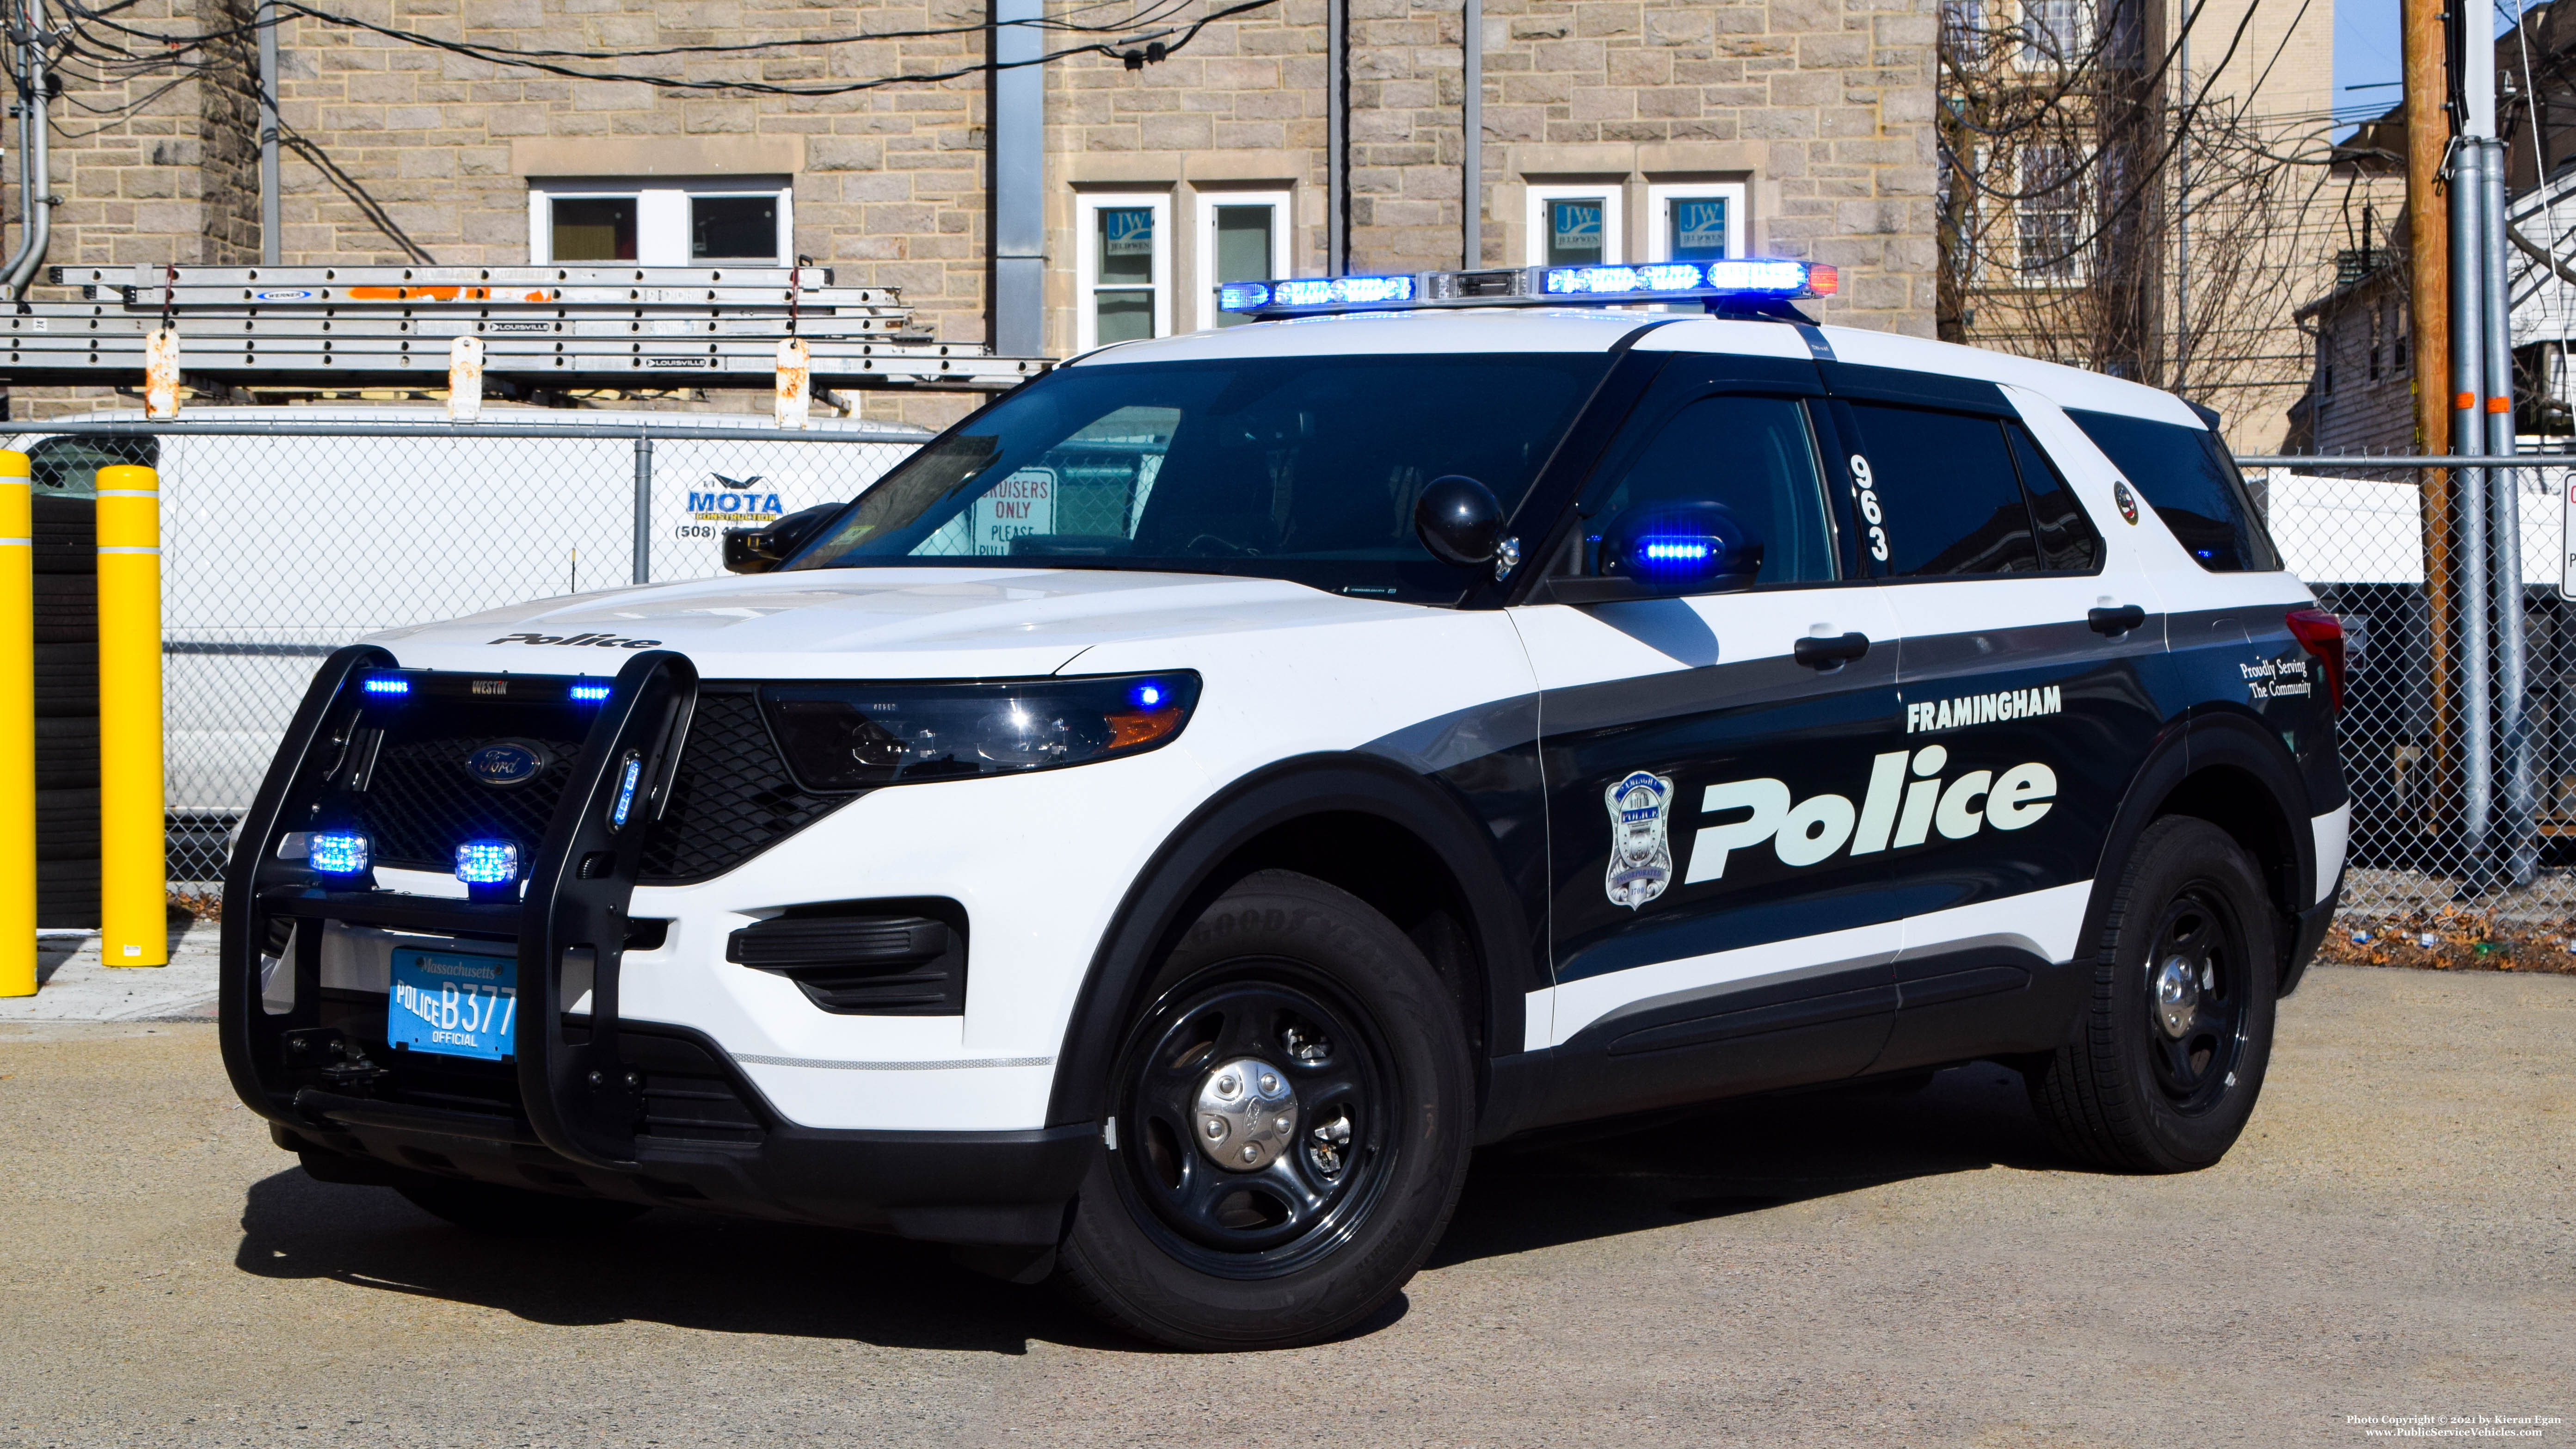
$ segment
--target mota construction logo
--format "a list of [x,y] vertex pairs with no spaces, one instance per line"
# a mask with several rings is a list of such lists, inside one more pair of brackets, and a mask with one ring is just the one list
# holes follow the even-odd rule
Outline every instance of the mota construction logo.
[[702,523],[738,523],[765,524],[775,520],[783,514],[778,492],[762,490],[763,474],[737,480],[720,474],[710,474],[710,481],[716,489],[703,492],[693,489],[688,493],[688,512],[693,520]]

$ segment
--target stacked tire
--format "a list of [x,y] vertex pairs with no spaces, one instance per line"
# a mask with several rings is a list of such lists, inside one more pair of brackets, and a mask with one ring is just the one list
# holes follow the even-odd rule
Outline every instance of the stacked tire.
[[100,921],[99,730],[95,524],[95,500],[38,490],[32,500],[35,585],[35,656],[38,892],[37,915],[39,928],[95,928]]

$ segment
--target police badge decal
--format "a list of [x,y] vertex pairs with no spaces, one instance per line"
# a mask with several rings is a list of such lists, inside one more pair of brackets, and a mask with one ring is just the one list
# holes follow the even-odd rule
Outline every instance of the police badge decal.
[[1667,839],[1667,822],[1672,799],[1673,781],[1668,778],[1639,770],[1609,786],[1604,795],[1611,822],[1611,847],[1605,881],[1606,894],[1611,904],[1635,910],[1661,895],[1672,877],[1672,861]]

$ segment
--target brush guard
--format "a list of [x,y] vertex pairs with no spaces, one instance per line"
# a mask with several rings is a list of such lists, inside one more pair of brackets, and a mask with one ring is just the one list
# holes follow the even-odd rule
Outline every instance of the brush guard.
[[[377,889],[371,875],[336,881],[279,854],[286,834],[355,819],[383,732],[368,723],[372,703],[362,685],[367,674],[400,668],[388,651],[352,645],[331,654],[311,684],[239,834],[227,874],[221,945],[220,1031],[226,1068],[242,1100],[281,1125],[383,1128],[546,1148],[577,1164],[606,1171],[636,1172],[642,1076],[620,1053],[618,984],[633,891],[646,838],[666,807],[699,688],[695,668],[679,653],[652,650],[627,659],[596,712],[515,899],[436,899]],[[511,1036],[522,1117],[373,1099],[366,1065],[337,1055],[320,1025],[323,928],[336,922],[516,944],[518,1005]],[[265,949],[280,923],[294,926],[278,970],[293,970],[293,1004],[283,1013],[268,1010],[261,976]],[[587,1017],[568,1018],[562,975],[568,956],[587,951],[593,971]],[[612,815],[627,760],[640,761],[640,782],[621,826]]]

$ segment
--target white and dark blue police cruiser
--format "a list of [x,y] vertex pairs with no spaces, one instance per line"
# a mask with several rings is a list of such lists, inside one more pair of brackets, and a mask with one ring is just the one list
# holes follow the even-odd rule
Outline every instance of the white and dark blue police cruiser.
[[1396,1292],[1441,1236],[1474,1146],[1534,1129],[1790,1086],[1912,1074],[1981,1057],[2015,1065],[2064,1148],[2098,1164],[2170,1173],[2216,1162],[2246,1124],[2265,1074],[2278,997],[2296,985],[2338,898],[2348,811],[2333,734],[2343,638],[2274,554],[2209,420],[2171,395],[2078,371],[1900,336],[1811,326],[1789,303],[1831,287],[1823,266],[1739,262],[1238,283],[1225,300],[1270,322],[1094,351],[957,424],[860,498],[733,538],[736,578],[601,592],[382,634],[325,664],[241,832],[224,914],[223,1044],[235,1087],[318,1179],[390,1185],[437,1215],[496,1232],[558,1229],[673,1204],[948,1242],[987,1272],[1058,1280],[1109,1321],[1177,1346],[1281,1346],[1349,1330]]

